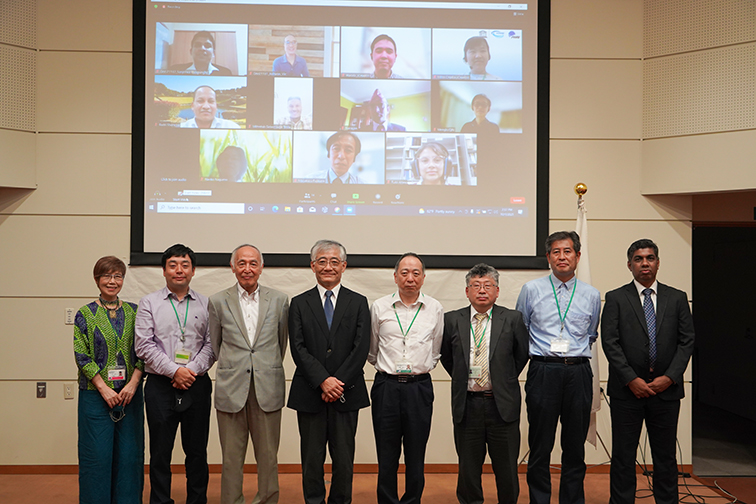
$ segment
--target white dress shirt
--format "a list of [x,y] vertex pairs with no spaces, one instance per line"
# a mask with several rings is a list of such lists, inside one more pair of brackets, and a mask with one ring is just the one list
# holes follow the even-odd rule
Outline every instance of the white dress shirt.
[[[655,280],[651,287],[652,292],[651,297],[654,308],[654,314],[657,310],[657,299],[658,285],[658,281]],[[634,279],[633,281],[638,292],[640,298],[641,306],[643,306],[645,300],[645,296],[642,291],[647,288]]]
[[[335,311],[336,306],[339,290],[340,292],[340,283],[331,289],[332,293],[331,300]],[[324,308],[326,297],[326,293],[328,289],[317,283],[317,287],[320,295],[320,300]]]
[[251,347],[254,346],[259,310],[259,298],[260,288],[258,283],[256,290],[251,295],[237,282],[239,301],[247,333],[247,337]]
[[434,369],[439,359],[443,335],[444,314],[442,305],[433,298],[421,293],[415,303],[408,306],[403,303],[398,292],[376,300],[371,307],[371,339],[368,360],[378,371],[390,374],[397,374],[397,362],[411,363],[411,375],[428,373]]
[[[470,309],[471,313],[470,320],[470,352],[469,369],[475,365],[475,354],[476,346],[474,334],[474,328],[477,322],[475,316],[478,312],[471,305]],[[490,341],[492,321],[491,319],[493,306],[486,313],[489,319],[483,321],[484,331],[481,346],[486,348],[489,361],[490,363]],[[485,386],[482,386],[477,383],[475,378],[469,378],[468,383],[467,390],[478,392],[492,389],[492,385],[490,375],[490,366],[489,368],[489,378]]]

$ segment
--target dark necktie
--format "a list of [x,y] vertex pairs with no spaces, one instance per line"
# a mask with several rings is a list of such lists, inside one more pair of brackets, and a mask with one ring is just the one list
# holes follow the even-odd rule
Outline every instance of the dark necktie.
[[647,324],[649,340],[649,367],[652,372],[654,368],[657,355],[656,334],[656,316],[652,299],[652,289],[648,288],[642,291],[644,298],[643,308]]
[[333,292],[331,290],[327,290],[325,294],[326,298],[324,305],[324,310],[326,319],[329,329],[331,328],[332,320],[333,320],[334,308],[331,298],[333,296]]

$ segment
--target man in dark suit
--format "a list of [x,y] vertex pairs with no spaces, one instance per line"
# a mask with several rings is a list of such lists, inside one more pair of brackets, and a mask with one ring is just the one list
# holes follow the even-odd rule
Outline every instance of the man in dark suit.
[[293,377],[287,406],[296,410],[301,441],[302,478],[304,499],[306,504],[322,504],[326,502],[324,466],[327,444],[332,461],[331,489],[328,498],[328,504],[347,504],[351,502],[355,440],[359,410],[370,405],[363,370],[370,344],[370,316],[367,298],[340,285],[342,275],[346,267],[346,250],[339,242],[321,239],[310,249],[311,267],[317,278],[317,287],[292,298],[289,316],[289,332],[292,357],[297,367]]
[[446,313],[441,358],[442,364],[452,378],[452,406],[455,444],[459,461],[457,497],[461,504],[483,503],[481,476],[487,448],[492,462],[496,482],[498,502],[502,504],[516,504],[519,493],[517,462],[520,444],[519,426],[521,402],[521,395],[518,377],[528,360],[528,332],[520,312],[494,304],[499,294],[499,273],[492,267],[482,263],[473,267],[466,276],[466,294],[472,306]]
[[188,63],[173,65],[167,69],[172,72],[198,74],[220,76],[228,76],[232,75],[231,70],[225,67],[213,64],[216,46],[215,39],[211,33],[207,31],[199,31],[192,38],[190,49],[190,55],[192,59],[192,63]]
[[260,504],[276,504],[279,499],[278,466],[277,457],[280,440],[281,410],[284,404],[285,390],[285,377],[282,362],[288,340],[288,299],[285,293],[260,285],[258,281],[264,267],[262,253],[254,245],[244,244],[232,251],[231,267],[237,279],[236,284],[212,296],[209,300],[209,330],[214,355],[217,360],[215,403],[223,460],[221,483],[221,504],[236,504],[245,502],[243,494],[243,469],[250,434],[252,439],[257,467],[258,489],[253,502]]
[[686,293],[655,281],[659,266],[658,247],[652,240],[642,239],[631,244],[627,252],[628,266],[634,277],[634,281],[607,294],[601,321],[602,345],[609,363],[608,392],[611,398],[612,439],[613,443],[610,478],[610,504],[634,503],[635,499],[636,477],[634,464],[642,425],[645,419],[654,463],[653,491],[656,504],[672,504],[678,502],[677,479],[677,465],[675,453],[677,426],[681,399],[684,395],[683,374],[688,364],[694,346],[694,327]]

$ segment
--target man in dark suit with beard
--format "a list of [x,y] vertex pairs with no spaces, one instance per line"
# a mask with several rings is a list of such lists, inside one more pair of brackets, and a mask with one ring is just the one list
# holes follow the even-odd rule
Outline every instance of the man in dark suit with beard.
[[455,444],[459,460],[457,495],[460,504],[483,503],[481,476],[487,447],[491,458],[496,481],[498,502],[502,504],[516,504],[519,493],[517,464],[520,442],[519,424],[521,403],[521,395],[518,377],[528,360],[528,332],[520,312],[494,304],[499,294],[499,274],[493,267],[479,263],[466,274],[466,294],[472,305],[445,314],[441,362],[452,378],[452,406]]
[[317,287],[292,298],[289,316],[290,345],[293,359],[297,367],[291,385],[287,407],[296,410],[301,441],[302,478],[304,501],[308,504],[321,504],[326,502],[324,466],[327,444],[332,460],[332,476],[328,504],[347,504],[351,502],[355,440],[359,410],[370,404],[362,370],[369,350],[371,320],[367,301],[365,297],[340,285],[342,274],[346,268],[346,250],[339,242],[321,239],[310,249],[311,267],[317,278]]
[[634,277],[633,282],[607,293],[601,324],[602,346],[609,363],[608,393],[611,398],[612,437],[613,443],[610,478],[610,504],[629,504],[635,502],[636,476],[634,464],[642,426],[645,419],[654,464],[653,491],[656,504],[673,504],[678,502],[677,477],[677,464],[675,453],[677,427],[681,399],[684,395],[683,375],[693,351],[694,327],[686,293],[657,282],[656,278],[659,266],[658,247],[652,240],[644,239],[632,243],[627,252],[628,266]]

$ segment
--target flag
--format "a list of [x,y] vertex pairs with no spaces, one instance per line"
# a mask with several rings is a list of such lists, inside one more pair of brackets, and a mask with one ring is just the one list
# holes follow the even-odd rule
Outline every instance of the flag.
[[[588,242],[587,212],[584,199],[581,196],[578,200],[577,218],[575,230],[580,237],[581,247],[581,255],[576,272],[577,277],[584,283],[591,284],[590,263],[589,259]],[[598,361],[598,345],[593,344],[591,350],[592,355],[591,362],[591,367],[593,374],[593,397],[589,429],[587,437],[587,441],[595,447],[597,446],[597,413],[600,409],[601,405],[599,372]]]

